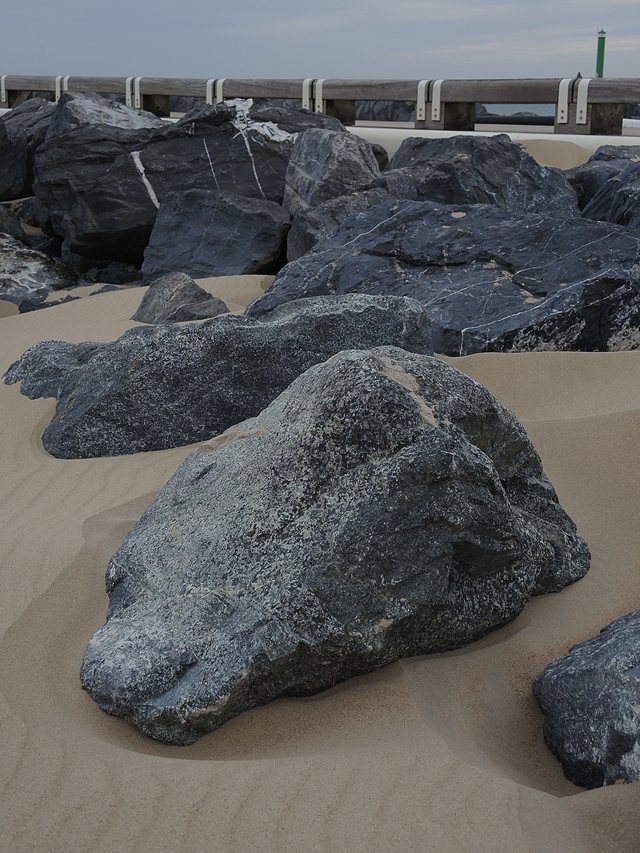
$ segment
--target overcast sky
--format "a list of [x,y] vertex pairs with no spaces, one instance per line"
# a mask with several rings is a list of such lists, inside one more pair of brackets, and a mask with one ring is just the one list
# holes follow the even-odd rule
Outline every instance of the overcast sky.
[[605,77],[640,77],[640,0],[489,0],[485,3],[468,0],[249,0],[49,0],[5,0],[1,18],[3,31],[0,74],[267,78],[271,77],[408,78],[557,77],[595,74],[597,30],[607,30]]

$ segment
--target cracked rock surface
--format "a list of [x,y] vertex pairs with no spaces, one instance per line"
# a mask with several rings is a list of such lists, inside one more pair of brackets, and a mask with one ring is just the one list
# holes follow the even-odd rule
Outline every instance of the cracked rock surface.
[[302,257],[283,268],[267,292],[248,307],[247,316],[259,317],[290,299],[327,294],[362,293],[408,295],[424,304],[432,323],[434,351],[452,356],[484,351],[515,352],[541,350],[609,350],[636,349],[640,343],[640,235],[614,224],[589,221],[578,216],[560,217],[513,213],[490,205],[448,205],[406,200],[388,201],[349,217],[335,232]]
[[640,781],[640,609],[615,620],[604,628],[599,635],[575,646],[565,655],[552,662],[536,679],[533,686],[534,693],[544,713],[544,735],[547,745],[562,764],[565,776],[577,785],[592,788],[613,784],[617,781],[629,782]]
[[148,735],[172,744],[188,744],[241,712],[281,696],[306,696],[405,656],[459,648],[514,618],[534,594],[557,589],[582,577],[588,568],[589,552],[561,505],[521,424],[478,383],[436,359],[391,347],[343,352],[305,372],[258,416],[238,424],[189,455],[136,524],[108,565],[106,584],[110,599],[106,624],[91,639],[82,666],[81,683],[103,710],[132,722]]
[[6,372],[6,383],[22,382],[21,391],[31,398],[56,397],[56,414],[42,435],[43,447],[59,459],[109,456],[180,446],[208,439],[244,419],[258,414],[302,372],[342,350],[389,344],[424,353],[432,353],[429,321],[423,306],[411,299],[391,297],[373,297],[355,294],[341,299],[321,298],[287,304],[263,321],[225,314],[198,325],[164,325],[131,329],[114,342],[73,344],[50,340],[35,344]]

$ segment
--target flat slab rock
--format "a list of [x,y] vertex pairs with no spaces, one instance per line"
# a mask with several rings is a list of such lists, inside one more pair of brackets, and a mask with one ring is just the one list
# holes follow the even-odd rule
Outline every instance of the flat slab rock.
[[434,351],[451,356],[487,351],[515,352],[539,350],[609,350],[632,349],[640,347],[640,235],[619,226],[585,220],[578,216],[562,218],[530,214],[517,214],[487,205],[441,205],[430,202],[402,201],[383,203],[348,218],[334,234],[282,269],[267,292],[248,307],[247,316],[260,317],[287,300],[326,294],[360,292],[411,296],[426,306],[432,325]]
[[305,372],[257,417],[240,423],[189,456],[146,511],[108,564],[106,584],[110,599],[107,622],[90,641],[81,670],[82,685],[103,710],[134,723],[149,736],[174,744],[188,744],[237,714],[278,697],[309,695],[402,657],[459,648],[514,618],[533,594],[559,588],[581,577],[588,569],[589,551],[560,505],[521,424],[478,383],[436,359],[388,346],[368,351],[344,351]]
[[189,276],[183,273],[170,273],[152,282],[131,319],[140,322],[151,324],[207,319],[229,312],[225,302],[204,290]]
[[343,349],[389,344],[424,353],[432,353],[429,321],[423,307],[412,299],[353,295],[342,299],[322,298],[285,305],[264,322],[226,314],[198,325],[138,327],[127,331],[116,342],[71,344],[57,341],[35,343],[7,372],[4,380],[9,384],[22,381],[21,392],[30,397],[56,397],[56,414],[41,438],[45,449],[58,458],[80,458],[116,455],[181,446],[211,438],[234,424],[259,413],[301,373]]
[[533,691],[544,713],[544,736],[548,747],[561,762],[566,777],[577,785],[592,788],[614,784],[618,781],[629,782],[640,781],[640,609],[611,622],[595,637],[575,646],[564,656],[552,662],[534,682]]

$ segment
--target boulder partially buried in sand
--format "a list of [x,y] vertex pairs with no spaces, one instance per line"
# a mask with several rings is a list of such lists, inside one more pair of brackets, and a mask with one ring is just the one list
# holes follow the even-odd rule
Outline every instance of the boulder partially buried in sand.
[[207,319],[229,312],[225,302],[204,290],[189,276],[184,273],[172,272],[159,278],[151,283],[132,319],[138,322],[153,324]]
[[402,657],[459,648],[516,617],[533,594],[561,588],[585,575],[589,551],[560,505],[521,424],[476,381],[435,359],[388,346],[368,351],[346,351],[308,370],[257,417],[240,423],[189,456],[133,528],[109,564],[106,583],[110,599],[107,621],[89,643],[81,671],[82,684],[102,709],[135,723],[145,734],[172,744],[188,744],[245,710],[283,696],[309,695]]
[[545,715],[544,736],[548,747],[561,762],[566,777],[575,784],[591,788],[614,784],[618,781],[629,782],[640,781],[640,609],[608,624],[599,635],[575,646],[564,656],[552,662],[534,682],[534,693]]
[[60,458],[107,456],[180,446],[211,438],[239,421],[258,414],[302,372],[342,350],[389,344],[424,353],[432,353],[429,321],[423,307],[411,299],[354,295],[341,299],[323,297],[285,306],[264,322],[226,314],[198,325],[139,327],[129,330],[115,342],[73,344],[50,340],[33,345],[6,373],[6,383],[22,381],[21,392],[30,397],[57,397],[56,414],[42,436],[45,450]]

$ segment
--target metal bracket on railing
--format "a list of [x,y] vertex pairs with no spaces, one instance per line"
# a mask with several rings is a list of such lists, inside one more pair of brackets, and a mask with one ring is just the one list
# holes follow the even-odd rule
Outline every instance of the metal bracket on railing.
[[136,109],[143,109],[143,100],[141,95],[140,86],[142,77],[136,77],[134,80],[134,105]]
[[206,94],[205,99],[207,105],[211,105],[214,103],[213,98],[213,93],[214,85],[216,81],[214,77],[213,79],[207,80],[206,85]]
[[132,107],[132,90],[131,86],[134,79],[133,77],[127,77],[125,84],[125,100],[126,106]]
[[55,100],[57,103],[60,99],[62,93],[68,91],[68,82],[70,78],[70,75],[66,76],[57,76],[55,82]]
[[431,104],[431,120],[434,122],[440,122],[441,104],[441,89],[443,80],[435,80],[432,87]]
[[565,78],[560,81],[558,88],[558,97],[556,115],[556,124],[564,124],[568,123],[569,105],[569,91],[573,78]]
[[428,85],[430,81],[426,80],[422,80],[418,82],[416,98],[416,121],[422,121],[426,120],[427,109],[426,105],[427,91]]
[[323,85],[326,78],[322,78],[315,81],[314,106],[314,112],[319,113],[324,113],[325,107],[323,96]]
[[2,75],[0,78],[0,105],[4,108],[8,107],[8,102],[6,90],[6,77],[9,75]]
[[224,102],[224,84],[227,78],[216,79],[215,91],[216,89],[215,100],[215,104]]
[[589,84],[592,78],[584,78],[579,80],[577,92],[576,124],[580,124],[583,125],[587,123],[588,110],[587,99]]
[[303,80],[302,89],[302,108],[311,111],[311,91],[314,78],[307,78]]

